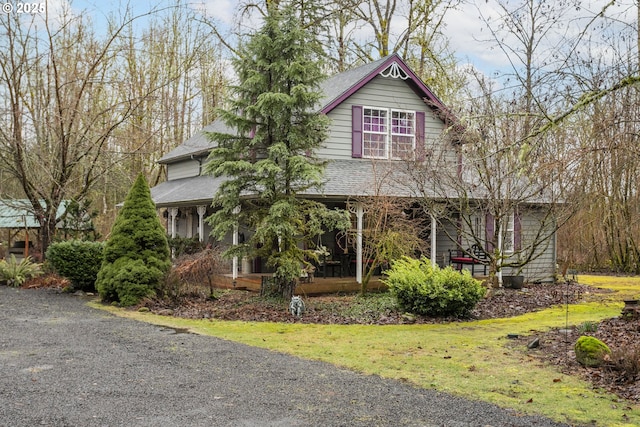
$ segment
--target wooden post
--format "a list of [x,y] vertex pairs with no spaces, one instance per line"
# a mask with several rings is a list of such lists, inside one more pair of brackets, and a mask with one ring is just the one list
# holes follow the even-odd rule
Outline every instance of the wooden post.
[[23,253],[23,257],[26,258],[29,256],[29,239],[27,223],[26,217],[27,216],[23,215],[23,220],[25,228],[25,247]]

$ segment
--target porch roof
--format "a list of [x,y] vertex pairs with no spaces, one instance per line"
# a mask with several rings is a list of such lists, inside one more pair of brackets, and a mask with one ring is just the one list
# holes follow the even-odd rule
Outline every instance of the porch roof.
[[[403,178],[402,165],[397,162],[383,161],[379,162],[370,162],[359,159],[346,160],[333,160],[328,163],[325,171],[323,184],[321,188],[309,190],[301,196],[320,197],[328,197],[336,199],[346,199],[352,197],[375,196],[418,197],[408,184],[409,180]],[[159,184],[151,189],[151,196],[157,207],[207,205],[211,202],[214,195],[226,178],[205,175],[168,181]]]
[[151,197],[157,207],[184,206],[206,205],[210,204],[214,195],[225,180],[225,177],[216,177],[208,175],[199,176],[179,179],[163,182],[151,188]]

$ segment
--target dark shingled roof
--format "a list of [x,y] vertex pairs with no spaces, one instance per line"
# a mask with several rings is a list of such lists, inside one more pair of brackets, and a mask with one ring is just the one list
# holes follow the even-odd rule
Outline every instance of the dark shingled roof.
[[[369,161],[360,159],[334,160],[329,161],[325,170],[322,188],[309,190],[300,196],[336,198],[372,196],[377,195],[384,195],[402,197],[414,197],[418,196],[411,188],[403,172],[403,166],[401,162],[386,161]],[[209,205],[225,177],[199,176],[179,179],[163,182],[151,189],[152,198],[158,207],[187,205],[191,206],[199,204]],[[376,188],[376,182],[384,182]],[[345,176],[349,177],[348,181]]]
[[369,161],[361,159],[347,159],[343,160],[331,160],[327,165],[324,175],[324,184],[321,191],[314,193],[329,197],[337,196],[342,197],[350,197],[382,195],[405,197],[412,197],[416,196],[407,183],[403,170],[405,166],[402,162],[388,161]]
[[356,87],[383,63],[389,59],[389,56],[373,62],[352,69],[335,75],[325,80],[321,85],[321,90],[324,95],[319,104],[318,110],[322,110],[331,104],[354,87]]
[[221,183],[226,179],[224,178],[205,175],[168,181],[161,183],[151,189],[151,196],[157,207],[161,207],[185,205],[191,206],[200,204],[205,205],[210,204]]
[[233,130],[220,120],[216,120],[204,128],[193,136],[158,160],[158,163],[169,163],[193,156],[204,156],[216,145],[205,135],[209,132],[228,133],[233,133]]

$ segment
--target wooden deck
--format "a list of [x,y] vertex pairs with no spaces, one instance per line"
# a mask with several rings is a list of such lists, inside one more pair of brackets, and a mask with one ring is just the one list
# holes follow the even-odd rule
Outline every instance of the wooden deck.
[[[356,282],[355,277],[316,277],[312,283],[299,283],[296,287],[294,293],[297,295],[315,295],[337,293],[355,293],[361,290],[360,284]],[[257,274],[239,275],[235,282],[230,274],[214,276],[213,284],[216,288],[227,289],[242,289],[254,292],[260,292],[262,277],[267,274]],[[386,290],[386,286],[380,281],[380,277],[373,277],[369,283],[367,289],[373,292]]]

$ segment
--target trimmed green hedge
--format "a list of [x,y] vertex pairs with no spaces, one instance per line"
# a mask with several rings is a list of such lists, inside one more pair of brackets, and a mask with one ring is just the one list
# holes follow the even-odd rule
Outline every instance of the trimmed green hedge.
[[384,273],[388,276],[384,281],[402,309],[408,312],[421,315],[437,317],[445,317],[449,316],[460,317],[466,316],[485,295],[486,289],[466,271],[458,272],[449,266],[443,269],[431,266],[431,261],[426,258],[416,259],[404,257],[391,263],[391,269]]
[[100,242],[96,242],[75,240],[52,243],[47,250],[46,255],[47,261],[56,272],[62,276],[70,280],[74,289],[91,292],[95,291],[95,284],[97,276],[102,264],[104,244]]

